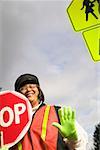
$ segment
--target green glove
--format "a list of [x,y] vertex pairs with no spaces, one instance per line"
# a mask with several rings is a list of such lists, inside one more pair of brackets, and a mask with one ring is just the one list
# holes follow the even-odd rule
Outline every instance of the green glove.
[[9,149],[5,146],[4,145],[1,149],[0,147],[0,150],[7,150]]
[[59,131],[63,137],[68,139],[71,140],[77,140],[78,138],[77,132],[75,124],[75,110],[72,110],[71,107],[65,108],[67,107],[64,107],[60,109],[59,108],[58,112],[60,120],[60,123],[62,124],[56,123],[58,122],[53,122],[53,124],[51,124],[59,129]]

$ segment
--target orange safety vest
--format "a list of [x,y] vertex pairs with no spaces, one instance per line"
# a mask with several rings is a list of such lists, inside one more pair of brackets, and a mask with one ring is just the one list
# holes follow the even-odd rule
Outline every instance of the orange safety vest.
[[35,114],[30,128],[28,132],[26,134],[22,140],[22,141],[17,144],[17,150],[34,150],[32,149],[37,150],[57,150],[57,145],[58,133],[58,129],[56,127],[52,126],[53,121],[54,122],[58,122],[58,118],[56,114],[54,106],[45,105],[41,107],[40,107]]

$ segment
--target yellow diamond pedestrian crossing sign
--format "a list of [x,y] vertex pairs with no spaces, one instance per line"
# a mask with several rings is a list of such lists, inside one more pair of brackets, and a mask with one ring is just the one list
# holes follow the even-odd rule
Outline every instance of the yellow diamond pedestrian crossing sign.
[[92,57],[94,61],[100,61],[100,27],[97,27],[97,28],[86,30],[88,31],[85,31],[82,33],[88,48]]
[[99,10],[99,0],[73,0],[67,9],[67,12],[71,22],[75,31],[79,31],[89,29],[87,28],[93,27],[99,25],[100,25],[100,20],[99,15],[100,17]]

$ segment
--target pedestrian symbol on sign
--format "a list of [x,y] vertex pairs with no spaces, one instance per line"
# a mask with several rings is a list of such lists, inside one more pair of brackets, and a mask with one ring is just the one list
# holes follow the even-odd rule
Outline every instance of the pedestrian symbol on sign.
[[96,6],[94,4],[95,0],[91,2],[90,0],[84,0],[83,3],[83,5],[81,9],[82,10],[83,10],[85,5],[86,9],[85,7],[86,19],[87,22],[88,20],[89,14],[91,14],[97,19],[99,18],[95,15],[93,7]]

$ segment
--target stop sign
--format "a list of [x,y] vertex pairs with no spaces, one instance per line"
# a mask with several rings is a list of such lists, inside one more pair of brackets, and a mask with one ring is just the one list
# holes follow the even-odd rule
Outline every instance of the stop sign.
[[5,92],[0,92],[0,131],[1,137],[0,142],[1,140],[1,146],[3,145],[7,145],[8,147],[8,148],[13,146],[14,145],[20,140],[22,139],[22,138],[25,134],[29,128],[30,124],[31,124],[32,116],[32,108],[30,103],[27,98],[23,95],[17,92],[13,91],[3,91]]

